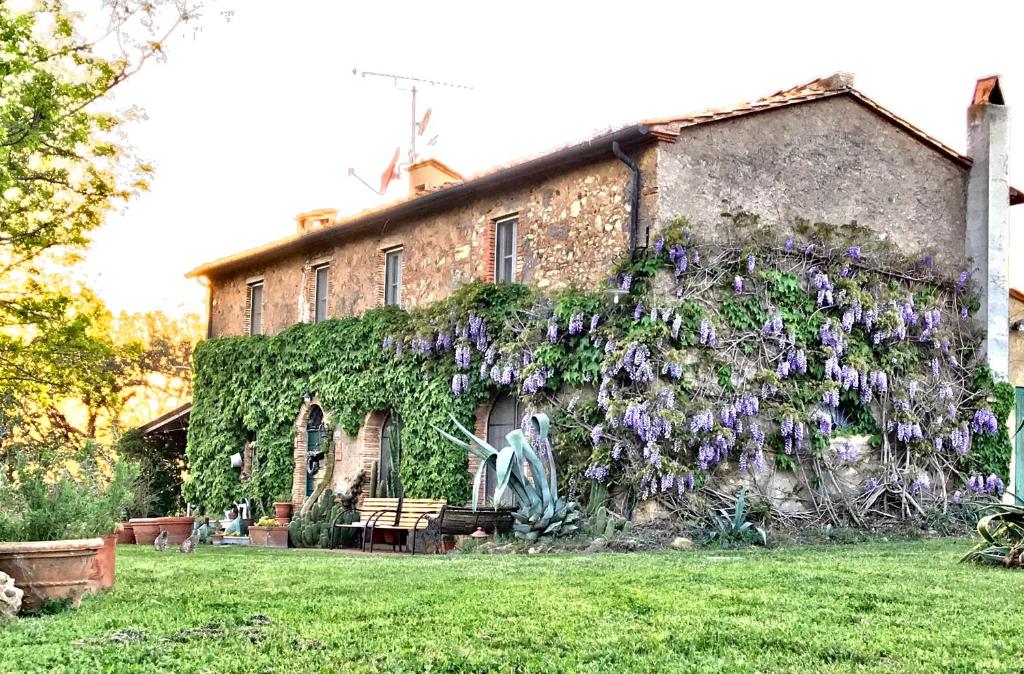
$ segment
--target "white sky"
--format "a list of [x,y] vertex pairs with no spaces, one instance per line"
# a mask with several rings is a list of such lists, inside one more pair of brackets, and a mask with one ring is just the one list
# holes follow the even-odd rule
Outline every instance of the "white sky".
[[[140,154],[157,165],[152,187],[99,230],[87,259],[87,279],[113,310],[205,311],[202,287],[182,274],[200,263],[293,233],[297,212],[331,206],[345,213],[403,196],[405,181],[397,181],[382,200],[346,174],[350,166],[374,184],[397,145],[407,149],[409,100],[388,81],[353,77],[352,67],[469,84],[473,92],[432,88],[422,93],[420,109],[434,108],[429,135],[441,133],[435,148],[420,148],[467,174],[640,119],[736,103],[838,71],[854,72],[858,89],[959,151],[964,151],[966,110],[977,77],[999,72],[1008,104],[1024,111],[1024,51],[1018,38],[1024,22],[1024,2],[861,2],[854,4],[758,2],[700,3],[586,2],[440,3],[221,0],[203,19],[201,32],[171,42],[168,62],[149,65],[118,93],[118,105],[141,105],[149,118],[130,129],[130,138]],[[1024,112],[1013,127],[1011,182],[1024,189]],[[1017,260],[1024,260],[1024,205],[1014,208],[1011,237]],[[1013,285],[1024,288],[1024,261],[1010,273]],[[229,22],[218,13],[235,11]]]

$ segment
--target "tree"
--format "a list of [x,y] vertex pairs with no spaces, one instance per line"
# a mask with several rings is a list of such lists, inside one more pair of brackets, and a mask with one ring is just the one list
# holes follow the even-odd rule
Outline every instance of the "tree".
[[[109,109],[109,94],[150,60],[164,56],[164,41],[184,24],[197,18],[200,6],[190,0],[106,0],[103,29],[90,36],[86,18],[70,11],[62,0],[43,0],[28,11],[19,12],[0,2],[0,453],[15,433],[25,434],[36,419],[25,417],[29,408],[46,410],[48,430],[71,434],[73,426],[56,413],[59,400],[79,398],[88,408],[103,409],[117,404],[127,373],[144,371],[144,347],[116,343],[110,334],[105,308],[87,291],[72,292],[54,271],[73,261],[114,204],[146,189],[150,167],[130,154],[121,135],[125,117]],[[79,432],[94,435],[97,417],[91,418]]]

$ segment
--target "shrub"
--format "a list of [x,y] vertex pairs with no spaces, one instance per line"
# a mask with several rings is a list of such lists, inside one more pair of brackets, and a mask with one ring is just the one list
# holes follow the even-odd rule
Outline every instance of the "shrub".
[[16,457],[14,471],[0,473],[0,540],[17,541],[42,541],[87,538],[106,535],[115,532],[117,523],[123,519],[134,494],[133,485],[138,475],[137,465],[122,461],[109,465],[96,458],[97,452],[89,446],[78,460],[57,464],[45,458],[55,455],[42,451],[35,461],[28,461],[23,453]]

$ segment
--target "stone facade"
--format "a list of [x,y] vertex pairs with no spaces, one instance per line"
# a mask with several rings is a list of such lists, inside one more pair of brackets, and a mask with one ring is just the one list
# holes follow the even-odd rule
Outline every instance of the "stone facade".
[[677,142],[660,144],[657,165],[657,212],[662,218],[687,217],[692,224],[712,232],[722,213],[742,210],[759,215],[763,224],[773,227],[789,227],[798,218],[841,225],[855,220],[906,251],[934,250],[937,261],[958,272],[964,268],[966,184],[968,170],[850,98],[839,96],[682,129]]
[[[383,251],[402,247],[402,305],[408,308],[442,299],[468,280],[494,280],[494,221],[506,216],[517,215],[517,280],[544,288],[559,289],[573,284],[590,285],[605,283],[609,268],[626,249],[629,235],[629,193],[631,182],[628,167],[612,158],[491,195],[478,197],[455,209],[423,214],[422,218],[392,223],[374,235],[340,239],[333,246],[310,255],[289,256],[258,267],[211,279],[210,333],[214,338],[246,334],[248,323],[248,283],[263,280],[263,334],[276,334],[294,323],[311,321],[316,267],[328,264],[328,313],[330,317],[351,316],[383,304]],[[651,146],[639,158],[647,180],[652,186],[656,153]],[[648,208],[644,218],[654,217]]]

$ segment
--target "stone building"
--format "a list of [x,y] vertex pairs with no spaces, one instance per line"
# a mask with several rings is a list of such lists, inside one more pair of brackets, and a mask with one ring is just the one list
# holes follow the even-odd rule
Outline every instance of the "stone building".
[[[603,285],[616,258],[648,243],[660,223],[682,215],[698,226],[714,224],[724,210],[756,212],[767,226],[789,227],[797,217],[840,224],[856,221],[909,253],[931,251],[948,270],[970,269],[983,301],[979,319],[989,328],[986,347],[993,370],[1004,380],[1008,375],[1008,208],[1024,199],[1008,182],[1008,113],[997,77],[979,80],[968,115],[968,156],[962,155],[856,90],[851,75],[836,74],[738,105],[625,126],[539,156],[464,178],[436,159],[408,165],[409,195],[396,202],[345,217],[328,208],[299,214],[295,233],[283,239],[198,266],[188,275],[205,278],[209,289],[209,337],[274,334],[296,323],[353,315],[386,303],[413,307],[441,299],[468,280],[525,282],[543,288]],[[384,461],[388,410],[371,413],[356,438],[343,439],[337,476]],[[299,503],[314,482],[304,474],[307,445],[321,441],[308,420],[323,418],[315,400],[296,403],[295,479],[292,499]],[[500,438],[517,413],[515,400],[501,399],[477,411],[477,433]]]

